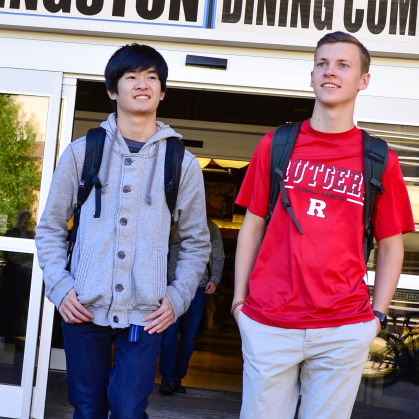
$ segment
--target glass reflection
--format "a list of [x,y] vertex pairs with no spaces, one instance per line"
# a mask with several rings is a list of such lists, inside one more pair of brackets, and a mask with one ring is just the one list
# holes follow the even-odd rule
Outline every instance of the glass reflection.
[[[404,260],[402,270],[402,274],[407,274],[419,276],[419,231],[415,231],[417,232],[410,233],[403,236],[404,250],[405,248]],[[419,288],[419,280],[418,282],[418,290]]]
[[[418,417],[419,407],[419,308],[407,300],[404,302],[413,307],[392,307],[387,314],[389,321],[388,328],[382,332],[374,341],[370,349],[357,399],[359,403],[374,406],[374,412],[379,413],[384,417],[399,418],[406,418]],[[404,293],[398,292],[395,298],[402,298]]]
[[403,312],[403,308],[395,310],[391,310],[388,314],[389,323],[388,330],[376,338],[370,349],[369,356],[364,371],[364,379],[373,386],[389,387],[395,384],[403,378],[415,384],[419,384],[419,312]]
[[371,134],[379,137],[387,141],[389,147],[397,153],[401,165],[403,176],[407,182],[414,182],[417,184],[419,181],[419,126],[413,126],[392,124],[372,123],[360,122],[358,125],[359,128],[363,128]]
[[[31,254],[16,252],[4,251],[0,253],[0,383],[7,384],[20,385],[21,381],[24,353],[27,320],[33,261],[33,255]],[[13,234],[18,234],[19,228],[15,226]],[[26,230],[26,234],[33,236],[33,232]],[[27,217],[26,213],[22,218]]]
[[[419,225],[419,126],[414,126],[391,124],[359,122],[358,127],[366,130],[371,134],[386,140],[390,147],[398,156],[401,168],[408,192],[411,204],[414,219],[416,226]],[[419,232],[417,227],[417,231],[403,236],[403,240],[405,252],[402,274],[419,275]],[[375,270],[376,254],[375,250],[371,256],[368,265],[368,270]]]
[[1,169],[0,184],[0,235],[17,234],[11,237],[34,238],[25,236],[25,231],[22,229],[11,231],[18,225],[21,212],[26,209],[31,215],[26,231],[33,231],[37,217],[40,185],[49,99],[45,97],[25,96],[0,94],[0,165]]

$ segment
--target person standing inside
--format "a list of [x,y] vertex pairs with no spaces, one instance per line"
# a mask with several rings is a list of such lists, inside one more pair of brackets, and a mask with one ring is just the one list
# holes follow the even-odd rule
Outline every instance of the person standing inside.
[[[5,264],[0,282],[0,336],[4,337],[6,343],[16,344],[18,337],[25,334],[27,319],[33,260],[33,255],[28,253],[3,251]],[[34,240],[35,232],[31,229],[31,222],[32,216],[30,210],[21,210],[18,215],[15,225],[5,233],[5,237],[9,237],[29,239]]]
[[[174,393],[186,393],[186,389],[182,384],[182,379],[186,376],[190,359],[194,351],[194,344],[195,338],[206,304],[207,296],[213,294],[221,280],[225,257],[223,247],[223,243],[220,230],[212,220],[208,220],[208,227],[210,232],[211,242],[211,250],[210,259],[208,263],[195,295],[188,310],[185,314],[178,318],[176,322],[164,331],[162,341],[159,368],[162,377],[159,392],[163,394],[170,395]],[[177,261],[180,255],[181,242],[177,229],[174,234],[172,243],[170,247],[170,257],[168,273],[168,278],[170,282],[174,281],[176,277],[175,272]],[[180,336],[178,345],[178,336],[180,330]]]
[[[167,257],[171,218],[166,202],[164,186],[164,167],[167,138],[181,136],[168,126],[156,120],[156,109],[165,95],[168,70],[165,60],[157,51],[146,45],[131,44],[118,49],[109,60],[105,71],[106,87],[116,112],[100,125],[106,132],[102,164],[98,175],[103,183],[100,218],[95,218],[95,193],[91,193],[82,208],[78,232],[70,267],[67,271],[67,222],[73,215],[85,156],[86,138],[81,138],[69,145],[61,157],[54,175],[45,210],[37,229],[36,243],[40,265],[43,270],[47,297],[55,304],[63,318],[64,347],[66,355],[69,400],[75,408],[74,419],[106,419],[110,410],[112,419],[147,418],[147,398],[154,388],[155,372],[163,331],[187,310],[205,269],[210,250],[209,235],[205,218],[205,197],[202,173],[199,164],[192,154],[185,150],[174,217],[177,222],[181,248],[174,281],[167,287]],[[130,327],[140,328],[136,338],[129,336]],[[112,342],[115,348],[115,365],[111,368]]]
[[366,269],[363,252],[363,134],[353,123],[354,106],[358,93],[368,87],[370,56],[364,46],[354,37],[341,31],[325,35],[318,43],[315,53],[311,82],[316,97],[312,118],[302,123],[284,180],[287,195],[303,235],[278,199],[265,235],[265,218],[268,213],[270,186],[270,153],[273,131],[265,135],[255,152],[236,202],[248,209],[238,238],[235,287],[232,311],[240,328],[244,361],[242,419],[279,418],[294,418],[298,397],[302,395],[299,419],[344,419],[350,417],[370,345],[386,323],[385,315],[398,283],[404,255],[402,235],[415,229],[407,192],[396,153],[390,150],[387,165],[381,180],[385,192],[377,195],[372,222],[374,235],[378,245],[373,304],[371,308],[368,287],[364,280]]

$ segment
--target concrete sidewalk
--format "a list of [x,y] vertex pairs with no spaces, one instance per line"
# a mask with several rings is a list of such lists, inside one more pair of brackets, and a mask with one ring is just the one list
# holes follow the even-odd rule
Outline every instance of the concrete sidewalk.
[[[158,393],[158,386],[156,383],[154,392],[149,396],[149,405],[147,412],[152,419],[238,419],[241,405],[241,393],[225,391],[220,391],[192,388],[187,389],[187,394],[175,394],[171,396],[165,396]],[[47,398],[45,415],[45,419],[71,419],[74,411],[67,398],[66,373],[61,372],[50,371],[49,376]]]
[[[147,411],[151,419],[239,419],[242,393],[237,392],[201,389],[187,387],[187,394],[175,394],[171,396],[165,396],[158,393],[158,387],[156,383],[154,391],[149,398],[149,406]],[[45,415],[45,419],[72,419],[73,409],[69,403],[67,397],[66,374],[62,372],[50,371]],[[354,408],[351,419],[417,419],[419,415],[415,416],[400,411],[389,406],[374,406],[366,403],[356,402]],[[264,419],[281,419],[279,418],[260,418]]]

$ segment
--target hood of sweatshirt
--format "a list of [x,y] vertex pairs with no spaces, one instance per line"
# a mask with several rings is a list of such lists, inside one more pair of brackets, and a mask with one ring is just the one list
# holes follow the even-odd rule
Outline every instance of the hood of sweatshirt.
[[[147,199],[147,203],[151,205],[151,190],[154,178],[160,145],[160,141],[171,137],[175,137],[181,139],[182,135],[173,130],[170,126],[156,120],[157,132],[148,140],[139,152],[151,157],[154,153],[154,159],[152,169],[152,173],[148,187]],[[117,122],[115,116],[115,112],[109,115],[107,120],[102,122],[100,126],[107,131],[107,136],[111,141],[110,150],[106,164],[105,176],[102,183],[103,184],[102,193],[106,192],[107,183],[113,151],[119,154],[125,155],[129,155],[130,152],[125,140],[117,127]]]

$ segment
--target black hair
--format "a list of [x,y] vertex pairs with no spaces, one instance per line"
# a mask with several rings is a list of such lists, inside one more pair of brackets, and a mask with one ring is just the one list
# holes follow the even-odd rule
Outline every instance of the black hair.
[[[168,67],[166,62],[160,53],[150,46],[133,43],[119,48],[111,57],[108,62],[105,71],[106,87],[107,91],[118,94],[118,81],[126,72],[139,72],[154,68],[156,71],[161,84],[161,91],[166,93],[167,87]],[[110,100],[116,112],[117,111],[116,100]]]
[[320,46],[327,44],[334,43],[348,43],[356,45],[359,49],[361,61],[361,70],[362,74],[369,73],[370,61],[371,61],[369,52],[366,48],[358,39],[351,35],[347,33],[340,31],[336,31],[338,32],[329,33],[319,40],[316,47],[315,54]]

